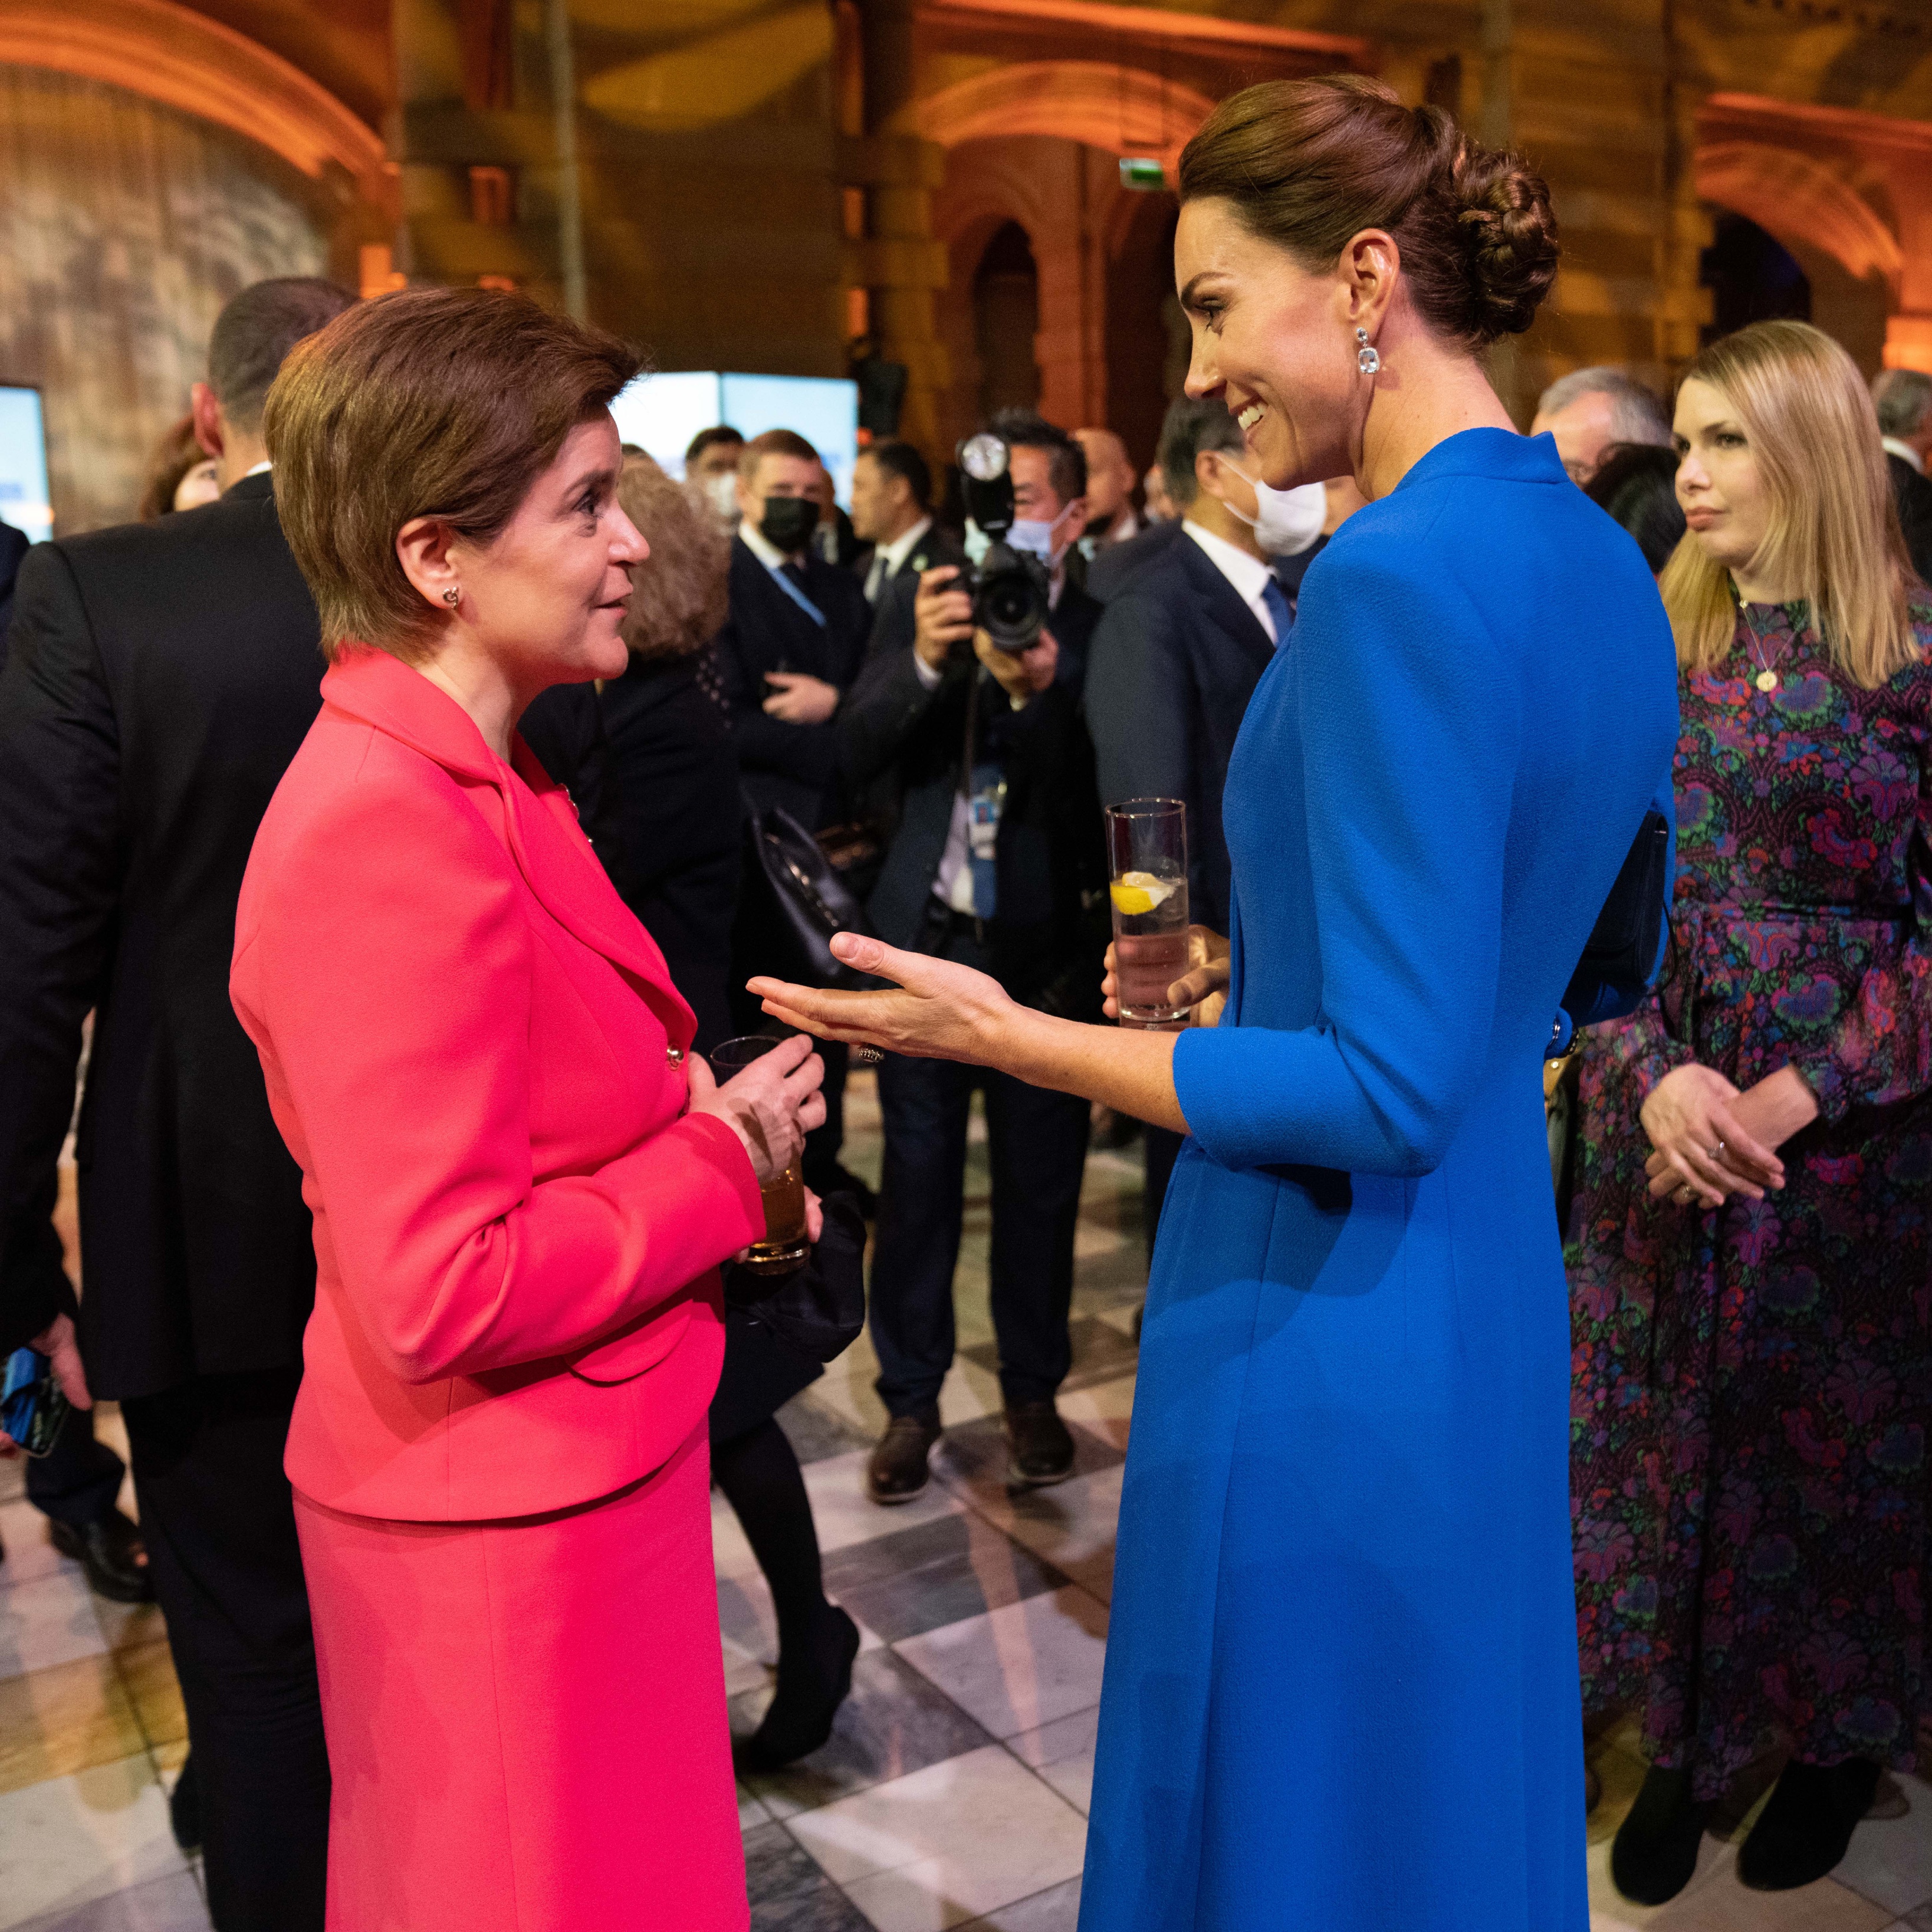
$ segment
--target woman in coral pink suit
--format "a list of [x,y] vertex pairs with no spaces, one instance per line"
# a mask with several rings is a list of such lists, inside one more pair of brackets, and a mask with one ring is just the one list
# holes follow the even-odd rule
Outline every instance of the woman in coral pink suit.
[[748,1922],[710,1564],[706,1416],[723,1348],[718,1265],[763,1232],[759,1190],[824,1114],[808,1041],[790,1041],[722,1089],[686,1052],[694,1024],[653,944],[609,887],[570,807],[514,734],[522,706],[549,684],[622,674],[620,623],[644,544],[615,502],[621,452],[607,406],[638,368],[623,346],[509,295],[405,292],[361,305],[296,351],[272,394],[266,424],[284,528],[318,602],[328,658],[322,710],[260,827],[239,905],[231,988],[314,1215],[319,1283],[287,1454],[313,1607],[333,1778],[327,1924],[341,1932],[579,1932],[590,1927],[734,1932]]

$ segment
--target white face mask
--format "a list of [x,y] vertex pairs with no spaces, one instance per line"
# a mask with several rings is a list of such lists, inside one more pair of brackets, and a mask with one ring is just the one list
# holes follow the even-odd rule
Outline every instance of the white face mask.
[[1318,482],[1284,490],[1275,489],[1229,464],[1228,466],[1250,482],[1257,499],[1257,514],[1251,518],[1230,501],[1225,503],[1230,513],[1252,528],[1258,546],[1268,556],[1277,557],[1297,555],[1310,548],[1320,536],[1327,514],[1326,486]]
[[705,492],[718,514],[724,520],[736,522],[739,516],[736,490],[736,478],[734,472],[727,472],[712,478],[705,486]]
[[1034,519],[1016,519],[1008,531],[1006,541],[1013,549],[1036,555],[1051,568],[1059,554],[1054,536],[1070,512],[1064,509],[1060,516],[1050,521]]

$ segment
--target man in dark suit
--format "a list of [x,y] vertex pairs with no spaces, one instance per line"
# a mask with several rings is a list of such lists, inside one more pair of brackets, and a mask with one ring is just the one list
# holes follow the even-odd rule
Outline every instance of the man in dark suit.
[[30,545],[24,532],[0,520],[0,670],[4,670],[7,651],[6,637],[19,568]]
[[737,483],[741,518],[729,566],[730,614],[716,643],[718,667],[746,790],[758,806],[779,805],[812,832],[821,828],[840,802],[834,712],[863,661],[872,615],[860,584],[850,573],[821,559],[811,544],[819,518],[819,459],[811,443],[790,430],[773,430],[752,440],[741,452]]
[[1916,370],[1893,369],[1882,371],[1873,380],[1872,392],[1907,550],[1916,571],[1922,580],[1932,584],[1932,482],[1925,474],[1928,454],[1932,452],[1932,376]]
[[208,380],[194,393],[197,434],[220,464],[224,498],[206,508],[37,547],[22,568],[0,695],[0,1336],[70,1352],[76,1318],[50,1215],[86,1012],[97,1015],[78,1146],[85,1295],[77,1312],[80,1353],[92,1393],[119,1400],[130,1442],[142,1529],[189,1718],[210,1910],[220,1932],[292,1932],[322,1925],[328,1782],[309,1618],[283,1452],[315,1284],[311,1222],[295,1166],[270,1116],[260,1063],[228,1000],[236,898],[258,822],[320,706],[317,616],[280,531],[260,428],[266,394],[287,350],[350,304],[333,284],[303,278],[255,284],[226,305],[211,338]]
[[[1084,695],[1104,802],[1145,796],[1180,798],[1187,805],[1190,920],[1225,934],[1229,929],[1230,863],[1222,828],[1222,798],[1229,758],[1251,694],[1292,624],[1288,599],[1254,535],[1256,503],[1240,430],[1220,400],[1181,398],[1170,406],[1162,428],[1159,455],[1169,496],[1180,512],[1174,538],[1108,604],[1096,631]],[[1146,1130],[1146,1220],[1150,1240],[1180,1137],[1151,1126]]]
[[[835,712],[863,662],[872,614],[858,578],[819,555],[812,541],[820,523],[822,466],[812,444],[790,430],[772,430],[751,440],[740,452],[737,487],[741,520],[730,553],[728,620],[716,641],[716,660],[745,793],[755,808],[781,807],[812,833],[843,816],[848,801],[839,778]],[[808,1136],[802,1165],[806,1184],[817,1192],[850,1191],[869,1206],[870,1192],[839,1164],[846,1055],[842,1046],[825,1048],[826,1120]],[[746,978],[775,964],[772,910],[757,888],[743,893],[734,941],[733,1000],[740,1025],[751,1031],[763,1017],[742,990]]]
[[1144,571],[1164,557],[1180,534],[1180,520],[1176,518],[1154,523],[1123,542],[1102,549],[1088,566],[1086,587],[1090,595],[1104,604],[1118,596]]
[[[1084,455],[1070,436],[1037,418],[1003,417],[993,425],[1009,442],[1018,522],[1046,535],[1052,565],[1052,608],[1039,643],[1018,655],[1001,652],[974,624],[950,566],[928,572],[917,602],[914,642],[874,653],[840,714],[845,770],[856,784],[892,773],[902,801],[899,819],[868,910],[886,941],[991,971],[1017,1000],[1048,1010],[1097,1018],[1099,973],[1105,944],[1105,869],[1091,750],[1079,710],[1079,678],[1100,608],[1064,578],[1064,556],[1083,525]],[[880,1503],[905,1501],[925,1487],[941,1386],[955,1354],[952,1286],[961,1237],[968,1112],[974,1086],[985,1089],[992,1192],[992,1307],[998,1341],[1012,1480],[1031,1486],[1058,1482],[1071,1472],[1073,1448],[1053,1399],[1071,1364],[1068,1327],[1075,1230],[1088,1138],[1088,1103],[972,1067],[888,1055],[878,1076],[886,1150],[871,1286],[871,1323],[890,1422],[868,1466],[869,1492]]]
[[914,608],[921,576],[930,568],[964,563],[965,553],[956,539],[934,523],[931,505],[931,472],[922,454],[908,442],[887,440],[862,451],[854,466],[852,514],[854,530],[872,549],[862,579],[866,598],[874,612],[871,655],[910,646],[914,633]]

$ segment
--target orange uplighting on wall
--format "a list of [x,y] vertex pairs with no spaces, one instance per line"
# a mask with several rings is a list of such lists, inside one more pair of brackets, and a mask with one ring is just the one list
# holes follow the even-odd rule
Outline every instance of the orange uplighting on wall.
[[481,226],[508,227],[514,220],[514,182],[509,170],[498,165],[472,165],[468,170],[472,219]]
[[519,286],[514,278],[501,274],[487,274],[478,277],[476,286],[480,289],[490,290],[506,292],[516,292]]
[[407,276],[394,269],[392,248],[387,244],[362,244],[358,251],[358,280],[360,295],[365,299],[407,286]]

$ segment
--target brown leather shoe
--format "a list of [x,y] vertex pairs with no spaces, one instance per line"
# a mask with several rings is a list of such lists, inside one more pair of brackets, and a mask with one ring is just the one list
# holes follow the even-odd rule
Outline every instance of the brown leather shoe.
[[940,1431],[937,1407],[892,1418],[868,1460],[867,1474],[868,1492],[874,1502],[887,1505],[908,1502],[923,1490],[929,1479],[928,1456]]
[[1066,1480],[1073,1472],[1075,1443],[1051,1399],[1006,1406],[1004,1424],[1009,1444],[1009,1482],[1023,1486],[1047,1486]]

